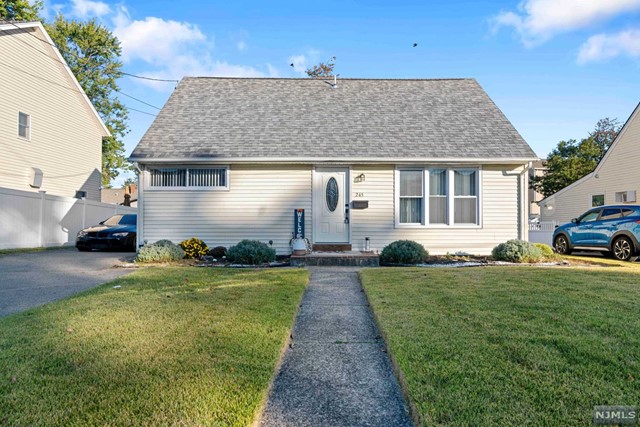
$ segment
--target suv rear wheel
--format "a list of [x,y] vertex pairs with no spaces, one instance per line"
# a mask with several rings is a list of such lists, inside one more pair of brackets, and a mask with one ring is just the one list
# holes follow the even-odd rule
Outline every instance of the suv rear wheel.
[[618,237],[613,243],[612,246],[612,254],[615,259],[623,261],[632,261],[636,259],[635,254],[635,249],[632,241],[627,237]]
[[568,239],[564,234],[560,234],[555,238],[554,243],[554,248],[558,254],[565,255],[569,255],[571,252]]

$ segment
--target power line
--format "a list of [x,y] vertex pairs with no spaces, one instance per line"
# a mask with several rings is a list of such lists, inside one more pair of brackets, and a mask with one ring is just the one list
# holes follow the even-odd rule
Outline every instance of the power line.
[[122,95],[132,99],[148,106],[156,109],[161,110],[161,108],[141,100],[137,98],[122,92],[118,90],[116,90],[116,92]]
[[[135,78],[154,81],[165,82],[170,82],[179,83],[179,80],[175,79],[163,79],[144,76],[137,75],[125,72],[119,71],[120,74]],[[41,38],[30,32],[26,32],[29,36],[33,37],[41,42],[46,44],[57,49],[57,45],[50,43],[46,40]],[[7,22],[12,25],[18,29],[24,29],[12,22]],[[40,51],[42,53],[49,56],[47,53]],[[31,45],[26,44],[30,47]],[[8,31],[7,29],[3,31]],[[21,41],[23,40],[17,39]]]
[[171,79],[162,79],[136,75],[124,72],[121,72],[121,74],[131,77],[141,79],[153,81],[164,82],[172,82],[179,83],[179,80]]
[[[59,63],[68,68],[68,64],[58,59],[30,44],[18,37],[15,37],[15,39],[50,59]],[[65,86],[56,83],[16,68],[6,64],[1,64],[15,69],[31,76],[57,85],[80,93],[78,90]],[[160,108],[144,101],[140,99],[117,90],[114,91],[117,93],[153,108],[160,110]],[[134,77],[143,78],[151,80],[178,82],[177,80],[169,80],[155,79],[138,76],[129,73],[119,72],[122,74]],[[57,47],[47,41],[40,38],[29,32],[25,33],[44,43],[57,49]],[[151,115],[152,114],[133,109],[131,110]],[[22,29],[14,23],[9,23],[19,29]],[[15,34],[8,33],[9,37]]]
[[155,117],[158,115],[151,113],[143,111],[128,107],[127,109],[133,111],[147,115]]
[[[80,94],[83,93],[78,90],[74,88],[64,85],[58,83],[53,81],[34,74],[11,65],[5,63],[0,61],[0,65],[4,66],[32,77],[60,87]],[[127,106],[127,110],[133,111],[152,116],[156,117],[156,114],[151,113],[139,110]]]

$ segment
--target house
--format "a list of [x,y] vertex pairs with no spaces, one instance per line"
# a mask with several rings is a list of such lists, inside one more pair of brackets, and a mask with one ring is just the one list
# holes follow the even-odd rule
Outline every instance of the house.
[[44,191],[51,195],[82,198],[100,201],[102,150],[102,139],[111,135],[40,22],[0,22],[0,93],[2,97],[0,104],[0,187],[31,192]]
[[210,245],[232,246],[242,239],[255,239],[271,243],[279,254],[291,253],[290,240],[294,237],[294,216],[305,214],[295,235],[302,234],[318,249],[363,249],[367,241],[374,252],[399,239],[415,239],[434,254],[461,251],[485,254],[501,241],[527,237],[528,167],[538,157],[474,79],[334,79],[230,78],[184,78],[130,156],[140,170],[138,243],[169,239],[177,242],[196,235]]
[[539,202],[541,209],[541,220],[559,224],[568,222],[593,207],[609,204],[638,204],[640,192],[640,141],[640,103],[629,118],[594,171],[568,186]]
[[[540,219],[540,207],[538,202],[542,200],[544,196],[540,192],[530,188],[528,196],[529,202],[529,219]],[[541,159],[532,163],[531,167],[529,169],[529,182],[535,177],[541,177],[546,173],[548,169],[545,164],[545,160]]]
[[121,205],[126,206],[137,207],[137,201],[138,197],[137,186],[136,184],[131,184],[124,187],[125,188],[113,189],[101,189],[101,201],[104,203]]

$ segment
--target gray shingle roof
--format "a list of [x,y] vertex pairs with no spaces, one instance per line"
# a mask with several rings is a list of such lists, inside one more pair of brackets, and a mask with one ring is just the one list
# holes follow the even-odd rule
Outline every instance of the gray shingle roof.
[[132,160],[159,159],[261,159],[266,161],[270,158],[321,159],[531,159],[538,158],[511,124],[474,79],[406,80],[339,79],[335,89],[326,81],[313,79],[254,79],[197,77],[184,78],[131,155]]

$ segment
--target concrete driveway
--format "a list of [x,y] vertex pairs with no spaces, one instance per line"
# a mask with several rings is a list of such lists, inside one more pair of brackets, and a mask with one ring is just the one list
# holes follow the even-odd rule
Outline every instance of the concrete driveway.
[[121,259],[133,257],[134,253],[104,252],[79,252],[74,248],[55,250],[49,250],[40,252],[0,255],[0,317],[60,299],[103,283],[133,271],[131,269],[113,268],[115,264],[122,263]]

